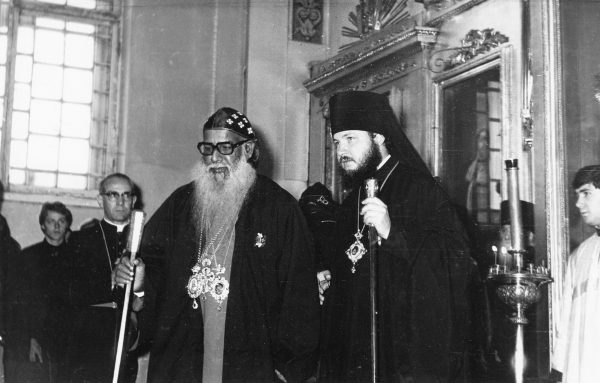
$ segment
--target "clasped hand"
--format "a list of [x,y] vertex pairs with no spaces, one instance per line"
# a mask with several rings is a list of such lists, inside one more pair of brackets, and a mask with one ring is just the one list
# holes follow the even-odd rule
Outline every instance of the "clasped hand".
[[118,287],[133,282],[135,274],[135,279],[133,287],[133,292],[138,292],[143,291],[144,287],[145,265],[141,259],[137,258],[132,261],[128,256],[124,256],[117,261],[114,271],[114,280]]
[[363,206],[360,213],[363,217],[363,222],[367,225],[375,227],[375,228],[380,238],[387,239],[391,228],[391,223],[388,211],[387,205],[377,197],[371,197],[363,200],[362,202]]
[[319,292],[320,304],[323,305],[325,298],[324,294],[326,290],[330,287],[331,279],[331,272],[328,270],[324,270],[317,273],[318,287]]

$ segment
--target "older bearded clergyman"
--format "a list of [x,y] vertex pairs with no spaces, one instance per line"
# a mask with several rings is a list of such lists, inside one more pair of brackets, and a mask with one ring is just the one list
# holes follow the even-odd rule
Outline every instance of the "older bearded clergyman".
[[[149,382],[246,382],[303,381],[314,373],[313,355],[318,343],[319,321],[319,303],[316,285],[313,246],[306,223],[295,199],[270,179],[257,174],[258,146],[256,134],[246,116],[231,108],[221,108],[210,117],[203,127],[203,140],[197,146],[201,156],[194,172],[194,181],[177,189],[162,205],[146,225],[140,251],[143,262],[139,262],[138,269],[145,265],[144,306],[141,312],[142,339],[150,339]],[[119,270],[121,281],[127,280],[132,265],[124,261]],[[133,291],[140,291],[143,285],[137,280]]]

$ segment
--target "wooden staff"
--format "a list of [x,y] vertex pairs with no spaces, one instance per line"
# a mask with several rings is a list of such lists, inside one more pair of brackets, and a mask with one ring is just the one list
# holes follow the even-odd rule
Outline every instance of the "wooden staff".
[[[118,381],[120,366],[123,353],[123,346],[127,324],[127,319],[129,311],[129,307],[132,285],[135,281],[135,273],[132,283],[127,283],[125,289],[124,301],[122,309],[122,314],[118,339],[117,344],[117,350],[115,360],[115,364],[112,383],[117,383]],[[130,261],[134,261],[140,244],[144,221],[145,213],[139,210],[133,210],[131,218],[130,229],[128,238],[127,249],[130,253]]]
[[[377,353],[377,277],[377,261],[376,257],[377,253],[377,244],[379,239],[376,228],[370,224],[368,233],[369,239],[369,255],[370,277],[369,283],[370,301],[370,309],[371,341],[371,379],[372,383],[377,383],[377,366],[378,362]],[[379,188],[377,180],[374,178],[370,178],[365,181],[365,186],[367,198],[376,197]]]

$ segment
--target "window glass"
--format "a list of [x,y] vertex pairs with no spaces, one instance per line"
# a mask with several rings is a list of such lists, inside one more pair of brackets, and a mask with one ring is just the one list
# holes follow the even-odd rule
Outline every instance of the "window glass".
[[31,169],[44,170],[57,170],[58,157],[59,151],[59,142],[58,137],[47,136],[31,134],[29,137],[28,144],[27,167]]
[[12,114],[12,121],[11,138],[16,139],[26,139],[28,135],[29,127],[29,114],[24,112],[14,111]]
[[89,69],[93,68],[94,50],[94,40],[92,36],[73,34],[67,34],[65,41],[65,65],[70,66]]
[[57,135],[60,130],[61,107],[60,102],[36,99],[33,99],[31,104],[30,119],[30,132],[51,135]]
[[21,84],[17,83],[14,87],[13,104],[13,108],[16,110],[29,110],[30,100],[30,86],[26,84]]
[[[117,103],[112,101],[116,90],[116,68],[113,68],[117,29],[119,20],[116,14],[112,15],[113,0],[27,0],[27,7],[11,13],[9,7],[19,7],[21,3],[14,5],[8,0],[0,0],[0,112],[6,103],[12,106],[6,113],[8,126],[1,125],[0,136],[11,138],[0,142],[0,149],[8,153],[8,174],[2,174],[2,181],[9,186],[27,186],[19,190],[24,192],[35,191],[35,187],[77,190],[93,190],[104,175],[115,170],[115,149],[118,134],[114,128]],[[13,77],[5,81],[7,63],[13,62]],[[14,41],[15,51],[12,57],[7,52],[10,41]],[[18,15],[9,24],[10,15]],[[98,17],[94,17],[94,12],[99,12]],[[7,136],[5,129],[10,129]]]
[[67,173],[73,173],[84,174],[88,171],[89,151],[89,144],[87,140],[79,139],[63,138],[60,143],[59,171]]
[[32,97],[59,100],[62,96],[62,88],[63,68],[59,66],[43,64],[38,64],[34,64],[32,82],[31,86],[32,90]]
[[19,140],[12,140],[11,145],[11,156],[10,160],[12,166],[22,168],[26,167],[27,149],[27,142]]
[[32,56],[17,55],[16,59],[15,72],[15,82],[21,82],[30,83],[32,79],[33,60]]
[[63,100],[73,102],[89,103],[92,101],[93,89],[93,81],[92,72],[88,70],[69,69],[65,69],[64,74],[64,79]]
[[32,54],[34,49],[33,28],[31,27],[24,27],[20,26],[18,30],[17,49],[17,53],[26,54]]
[[90,130],[91,110],[89,105],[80,104],[64,103],[62,107],[61,134],[68,137],[86,138],[90,138]]

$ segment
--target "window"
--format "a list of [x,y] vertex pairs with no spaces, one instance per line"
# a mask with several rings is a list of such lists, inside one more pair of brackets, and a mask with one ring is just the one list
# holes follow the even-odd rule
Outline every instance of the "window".
[[115,170],[117,138],[115,118],[116,109],[119,18],[112,0],[72,0],[16,1],[0,0],[0,100],[3,116],[0,139],[2,155],[2,180],[8,191],[23,192],[68,192],[85,195],[87,191],[96,189],[100,178]]

